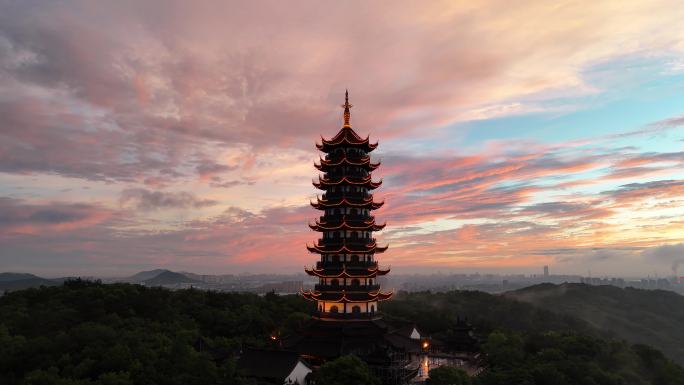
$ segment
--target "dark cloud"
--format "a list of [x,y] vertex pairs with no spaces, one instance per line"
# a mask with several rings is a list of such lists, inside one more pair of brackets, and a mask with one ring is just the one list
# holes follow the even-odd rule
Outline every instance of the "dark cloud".
[[591,206],[589,204],[576,202],[545,202],[525,207],[523,211],[525,213],[555,214],[566,215],[571,215],[575,213],[586,209]]
[[642,199],[648,197],[674,197],[684,195],[684,180],[659,180],[640,183],[631,183],[620,186],[620,188],[614,190],[603,192],[603,194],[618,200],[620,202],[624,202]]
[[32,234],[44,231],[60,231],[66,229],[78,228],[103,221],[113,215],[110,210],[95,205],[83,204],[73,204],[58,202],[47,204],[31,204],[14,198],[0,197],[0,235],[9,236],[20,234]]
[[661,127],[665,127],[669,128],[674,127],[679,127],[683,125],[684,125],[684,114],[683,116],[679,116],[673,117],[656,122],[652,123],[652,126]]
[[556,261],[564,263],[576,263],[580,264],[592,262],[605,261],[619,261],[626,262],[630,260],[645,248],[644,247],[634,246],[617,246],[613,247],[575,247],[553,248],[535,250],[533,253],[539,255],[546,255],[553,256]]
[[254,181],[244,180],[230,180],[226,181],[219,179],[216,180],[211,182],[210,185],[212,187],[226,188],[230,188],[242,185],[254,185],[255,183]]
[[21,204],[19,200],[8,198],[0,198],[0,224],[17,224],[21,223],[34,224],[55,224],[72,222],[85,219],[89,216],[93,206],[81,204],[55,204],[51,206],[40,206]]
[[199,208],[212,206],[218,204],[216,200],[200,199],[191,193],[185,192],[174,192],[152,191],[139,188],[134,189],[127,189],[122,191],[119,200],[122,205],[133,204],[137,209],[142,210],[176,209]]
[[[63,227],[56,231],[48,231],[44,228],[34,232],[15,232],[3,239],[0,251],[0,264],[8,269],[36,271],[36,266],[46,269],[53,269],[61,274],[80,270],[106,272],[113,269],[127,272],[154,267],[180,267],[189,271],[214,271],[220,264],[222,272],[240,272],[250,269],[272,272],[282,272],[285,265],[291,272],[299,271],[304,264],[310,262],[311,257],[305,248],[306,241],[312,242],[316,235],[311,233],[306,225],[311,213],[310,206],[270,208],[257,214],[237,207],[230,207],[217,216],[206,220],[192,220],[168,230],[147,229],[145,221],[130,215],[130,211],[126,210],[113,214],[116,220],[83,222],[76,226]],[[14,211],[25,210],[25,206],[13,201]],[[7,231],[7,226],[0,225],[0,235]],[[44,206],[34,206],[35,211],[46,210]],[[115,270],[114,275],[123,275]],[[97,206],[90,209],[97,211]]]
[[210,178],[216,175],[237,169],[237,166],[230,166],[216,163],[212,161],[205,161],[194,167],[201,178]]

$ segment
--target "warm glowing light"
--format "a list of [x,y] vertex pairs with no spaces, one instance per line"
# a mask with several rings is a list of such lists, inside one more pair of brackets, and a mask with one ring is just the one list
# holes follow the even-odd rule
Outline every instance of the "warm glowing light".
[[422,345],[423,349],[427,349],[429,347],[429,343],[426,341],[424,341]]

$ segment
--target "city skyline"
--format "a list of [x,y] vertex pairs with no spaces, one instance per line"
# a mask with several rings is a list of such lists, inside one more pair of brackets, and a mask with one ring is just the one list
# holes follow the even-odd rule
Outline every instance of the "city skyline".
[[391,246],[381,261],[395,272],[523,272],[540,274],[547,264],[552,274],[632,276],[671,275],[684,259],[684,30],[684,8],[656,1],[547,4],[527,1],[510,10],[505,2],[410,4],[392,6],[326,2],[296,5],[274,2],[270,6],[229,3],[119,2],[112,4],[77,2],[4,3],[0,22],[0,270],[29,272],[47,276],[72,275],[120,276],[155,268],[208,274],[298,272],[313,259],[304,246],[315,238],[307,225],[317,216],[308,203],[317,199],[311,181],[318,156],[313,143],[332,136],[341,128],[344,90],[349,88],[354,130],[382,144],[372,158],[383,162],[376,175],[384,182],[374,195],[387,203],[376,214],[388,223],[378,240]]

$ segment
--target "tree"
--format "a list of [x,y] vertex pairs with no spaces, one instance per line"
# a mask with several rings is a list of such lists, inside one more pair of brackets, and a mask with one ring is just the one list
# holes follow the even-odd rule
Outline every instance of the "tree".
[[380,380],[371,373],[367,365],[356,356],[348,355],[326,363],[321,366],[317,374],[316,385],[346,385],[350,384],[363,385],[380,385]]
[[461,369],[449,366],[441,366],[429,371],[429,377],[426,382],[429,385],[470,385],[471,383],[470,379],[466,372]]

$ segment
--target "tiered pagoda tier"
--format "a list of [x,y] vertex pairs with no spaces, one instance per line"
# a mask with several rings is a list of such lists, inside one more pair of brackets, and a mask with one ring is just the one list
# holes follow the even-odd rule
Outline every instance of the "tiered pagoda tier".
[[377,147],[377,143],[370,143],[368,137],[362,139],[350,126],[350,104],[346,92],[344,108],[344,126],[331,140],[322,139],[322,143],[315,146],[326,155],[315,166],[322,174],[312,185],[325,192],[310,204],[322,212],[322,216],[309,226],[313,230],[321,233],[321,237],[315,244],[306,246],[310,252],[320,254],[320,259],[314,267],[304,269],[306,273],[319,279],[315,289],[300,293],[306,298],[317,302],[317,317],[324,319],[358,320],[378,317],[378,302],[389,299],[393,293],[381,292],[377,277],[388,273],[390,269],[381,269],[374,255],[387,251],[387,246],[379,246],[373,236],[373,232],[382,230],[386,225],[376,223],[372,212],[382,206],[384,202],[374,202],[371,191],[381,186],[382,181],[374,181],[371,174],[381,164],[372,162],[369,154]]

